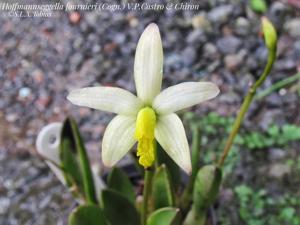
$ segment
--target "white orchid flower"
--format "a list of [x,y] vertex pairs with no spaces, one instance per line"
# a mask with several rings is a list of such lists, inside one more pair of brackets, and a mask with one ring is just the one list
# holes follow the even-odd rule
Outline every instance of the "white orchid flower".
[[[67,184],[63,172],[59,166],[61,165],[61,160],[59,156],[59,151],[60,137],[63,124],[58,122],[52,123],[42,128],[38,135],[36,142],[36,148],[38,153],[44,158],[46,163],[54,173],[61,182],[65,185]],[[105,189],[105,183],[100,177],[98,173],[98,168],[92,166],[92,169],[94,184],[98,200],[100,198],[101,190]]]
[[210,82],[189,82],[183,83],[167,88],[161,92],[163,65],[163,51],[161,39],[158,26],[152,23],[143,32],[139,40],[136,51],[134,65],[134,76],[137,93],[137,96],[123,89],[114,87],[90,87],[71,91],[68,96],[67,99],[76,105],[89,107],[95,109],[116,113],[118,114],[108,125],[104,134],[102,145],[102,158],[104,165],[110,167],[114,165],[138,142],[137,153],[139,157],[139,163],[146,168],[152,165],[155,157],[154,148],[154,140],[155,138],[169,156],[187,173],[191,173],[191,163],[189,147],[183,125],[180,119],[174,112],[194,105],[217,96],[219,92],[219,88],[214,84]]

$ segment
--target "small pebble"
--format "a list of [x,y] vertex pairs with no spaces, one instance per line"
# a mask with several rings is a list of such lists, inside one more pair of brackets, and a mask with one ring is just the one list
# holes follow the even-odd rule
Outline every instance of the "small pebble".
[[294,19],[293,19],[286,21],[285,25],[284,23],[284,28],[292,37],[296,38],[300,38],[300,18],[296,18]]
[[228,36],[221,38],[218,40],[217,41],[217,46],[220,51],[224,54],[231,54],[236,53],[239,48],[240,47],[242,43],[240,39],[234,36]]
[[19,94],[18,94],[20,98],[26,98],[30,96],[31,94],[31,89],[27,87],[24,87],[19,90]]
[[81,16],[79,12],[75,11],[73,13],[72,11],[69,15],[69,19],[72,24],[78,24],[81,18]]
[[250,25],[249,21],[245,18],[244,17],[241,17],[237,18],[237,19],[235,23],[235,33],[242,36],[248,35],[250,31]]
[[214,7],[208,14],[208,18],[213,22],[218,23],[222,23],[227,21],[232,13],[233,13],[233,6],[231,5],[220,5],[222,6]]

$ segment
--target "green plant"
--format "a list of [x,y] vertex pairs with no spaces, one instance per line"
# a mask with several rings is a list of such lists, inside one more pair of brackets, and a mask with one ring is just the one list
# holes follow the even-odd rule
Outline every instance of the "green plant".
[[[242,128],[240,134],[237,135],[234,144],[244,147],[251,150],[256,150],[266,148],[272,146],[279,147],[283,147],[293,141],[300,141],[300,126],[292,124],[285,124],[282,126],[276,125],[272,125],[267,128],[266,131],[257,131],[247,130],[244,128]],[[211,112],[206,116],[202,118],[200,122],[198,123],[199,129],[202,128],[201,133],[202,138],[205,145],[211,149],[210,145],[213,145],[212,147],[216,147],[211,143],[208,144],[207,140],[214,136],[221,136],[222,133],[228,134],[230,127],[232,123],[233,119],[232,117],[223,117],[213,112]],[[194,113],[194,120],[200,120]],[[188,113],[189,118],[192,113]],[[219,151],[221,148],[219,146]]]
[[248,225],[269,225],[267,224],[278,225],[286,224],[293,225],[300,225],[300,218],[297,214],[297,206],[299,209],[300,203],[300,196],[293,196],[289,194],[286,194],[277,198],[270,196],[265,189],[254,190],[249,186],[245,185],[241,185],[234,188],[234,190],[238,200],[239,214],[242,220]]
[[[59,156],[53,164],[63,175],[67,185],[78,199],[79,206],[70,214],[69,225],[107,225],[156,225],[160,224],[169,225],[179,224],[190,225],[205,225],[208,210],[217,198],[222,181],[223,168],[225,160],[229,154],[242,123],[257,90],[262,84],[270,72],[276,57],[277,34],[273,26],[267,18],[262,17],[262,29],[269,54],[266,66],[262,74],[249,90],[231,129],[228,125],[228,121],[213,114],[209,117],[205,128],[208,135],[214,134],[217,130],[208,123],[213,123],[227,126],[225,130],[229,135],[218,163],[211,163],[200,167],[200,157],[201,141],[199,137],[202,122],[193,122],[193,118],[188,122],[192,135],[192,152],[191,157],[185,131],[181,119],[174,113],[180,110],[217,96],[219,92],[219,88],[211,82],[187,82],[173,86],[161,91],[163,60],[163,54],[162,43],[157,25],[149,24],[141,36],[137,46],[134,67],[134,75],[137,92],[136,96],[121,88],[107,87],[90,87],[71,91],[66,99],[75,104],[118,114],[108,125],[103,137],[102,146],[102,161],[105,166],[112,167],[137,143],[136,157],[137,165],[144,176],[142,193],[136,193],[131,181],[123,171],[114,167],[108,177],[107,186],[100,189],[96,183],[99,179],[92,170],[78,127],[73,119],[67,118],[62,127],[60,141]],[[178,171],[180,167],[189,176],[187,181],[184,185]],[[294,128],[284,128],[290,135],[295,132]],[[294,213],[288,210],[284,214],[284,219]],[[241,190],[244,196],[249,194],[245,188]],[[243,213],[243,217],[247,217],[247,213]],[[255,142],[258,137],[254,135]],[[262,208],[261,203],[257,209]]]

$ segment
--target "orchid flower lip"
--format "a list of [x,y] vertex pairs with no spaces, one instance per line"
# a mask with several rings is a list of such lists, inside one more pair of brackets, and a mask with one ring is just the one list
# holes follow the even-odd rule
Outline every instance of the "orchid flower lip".
[[139,158],[139,163],[145,167],[143,168],[149,168],[153,163],[155,158],[154,147],[154,133],[157,117],[156,119],[156,115],[154,111],[151,107],[145,107],[140,110],[137,116],[135,131],[135,137],[138,142],[137,155]]
[[[185,82],[172,86],[161,91],[163,66],[163,51],[161,38],[158,26],[154,23],[150,23],[146,28],[139,39],[136,49],[134,63],[134,78],[137,96],[121,88],[105,87],[100,87],[86,88],[73,91],[69,94],[68,99],[74,104],[81,106],[85,106],[96,109],[111,112],[118,114],[108,125],[103,136],[102,147],[102,158],[104,165],[111,167],[117,163],[134,145],[138,141],[142,141],[142,146],[149,145],[149,140],[145,140],[140,137],[137,141],[135,137],[135,133],[138,126],[137,117],[141,110],[148,107],[154,112],[156,119],[155,124],[150,130],[154,129],[154,137],[170,157],[187,173],[191,174],[191,163],[190,152],[185,131],[181,119],[174,113],[180,110],[190,107],[215,97],[219,94],[220,90],[213,82]],[[142,130],[141,134],[148,134],[149,131]],[[142,125],[147,123],[142,119]]]

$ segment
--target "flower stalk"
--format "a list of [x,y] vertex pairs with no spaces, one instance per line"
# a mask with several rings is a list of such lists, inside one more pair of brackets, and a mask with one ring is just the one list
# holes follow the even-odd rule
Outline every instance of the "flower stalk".
[[141,225],[146,225],[147,221],[148,207],[149,199],[151,192],[152,181],[153,173],[152,168],[149,168],[145,170],[144,181],[143,198],[143,204],[141,214]]
[[245,115],[248,110],[251,103],[255,95],[257,90],[263,83],[270,72],[275,61],[276,60],[277,38],[276,32],[271,22],[264,16],[262,19],[262,29],[265,39],[265,43],[268,50],[268,56],[267,63],[261,76],[260,77],[249,90],[243,102],[240,110],[234,123],[230,134],[225,145],[221,158],[218,162],[218,167],[222,167],[228,154],[230,150],[234,140],[238,132],[243,121]]

